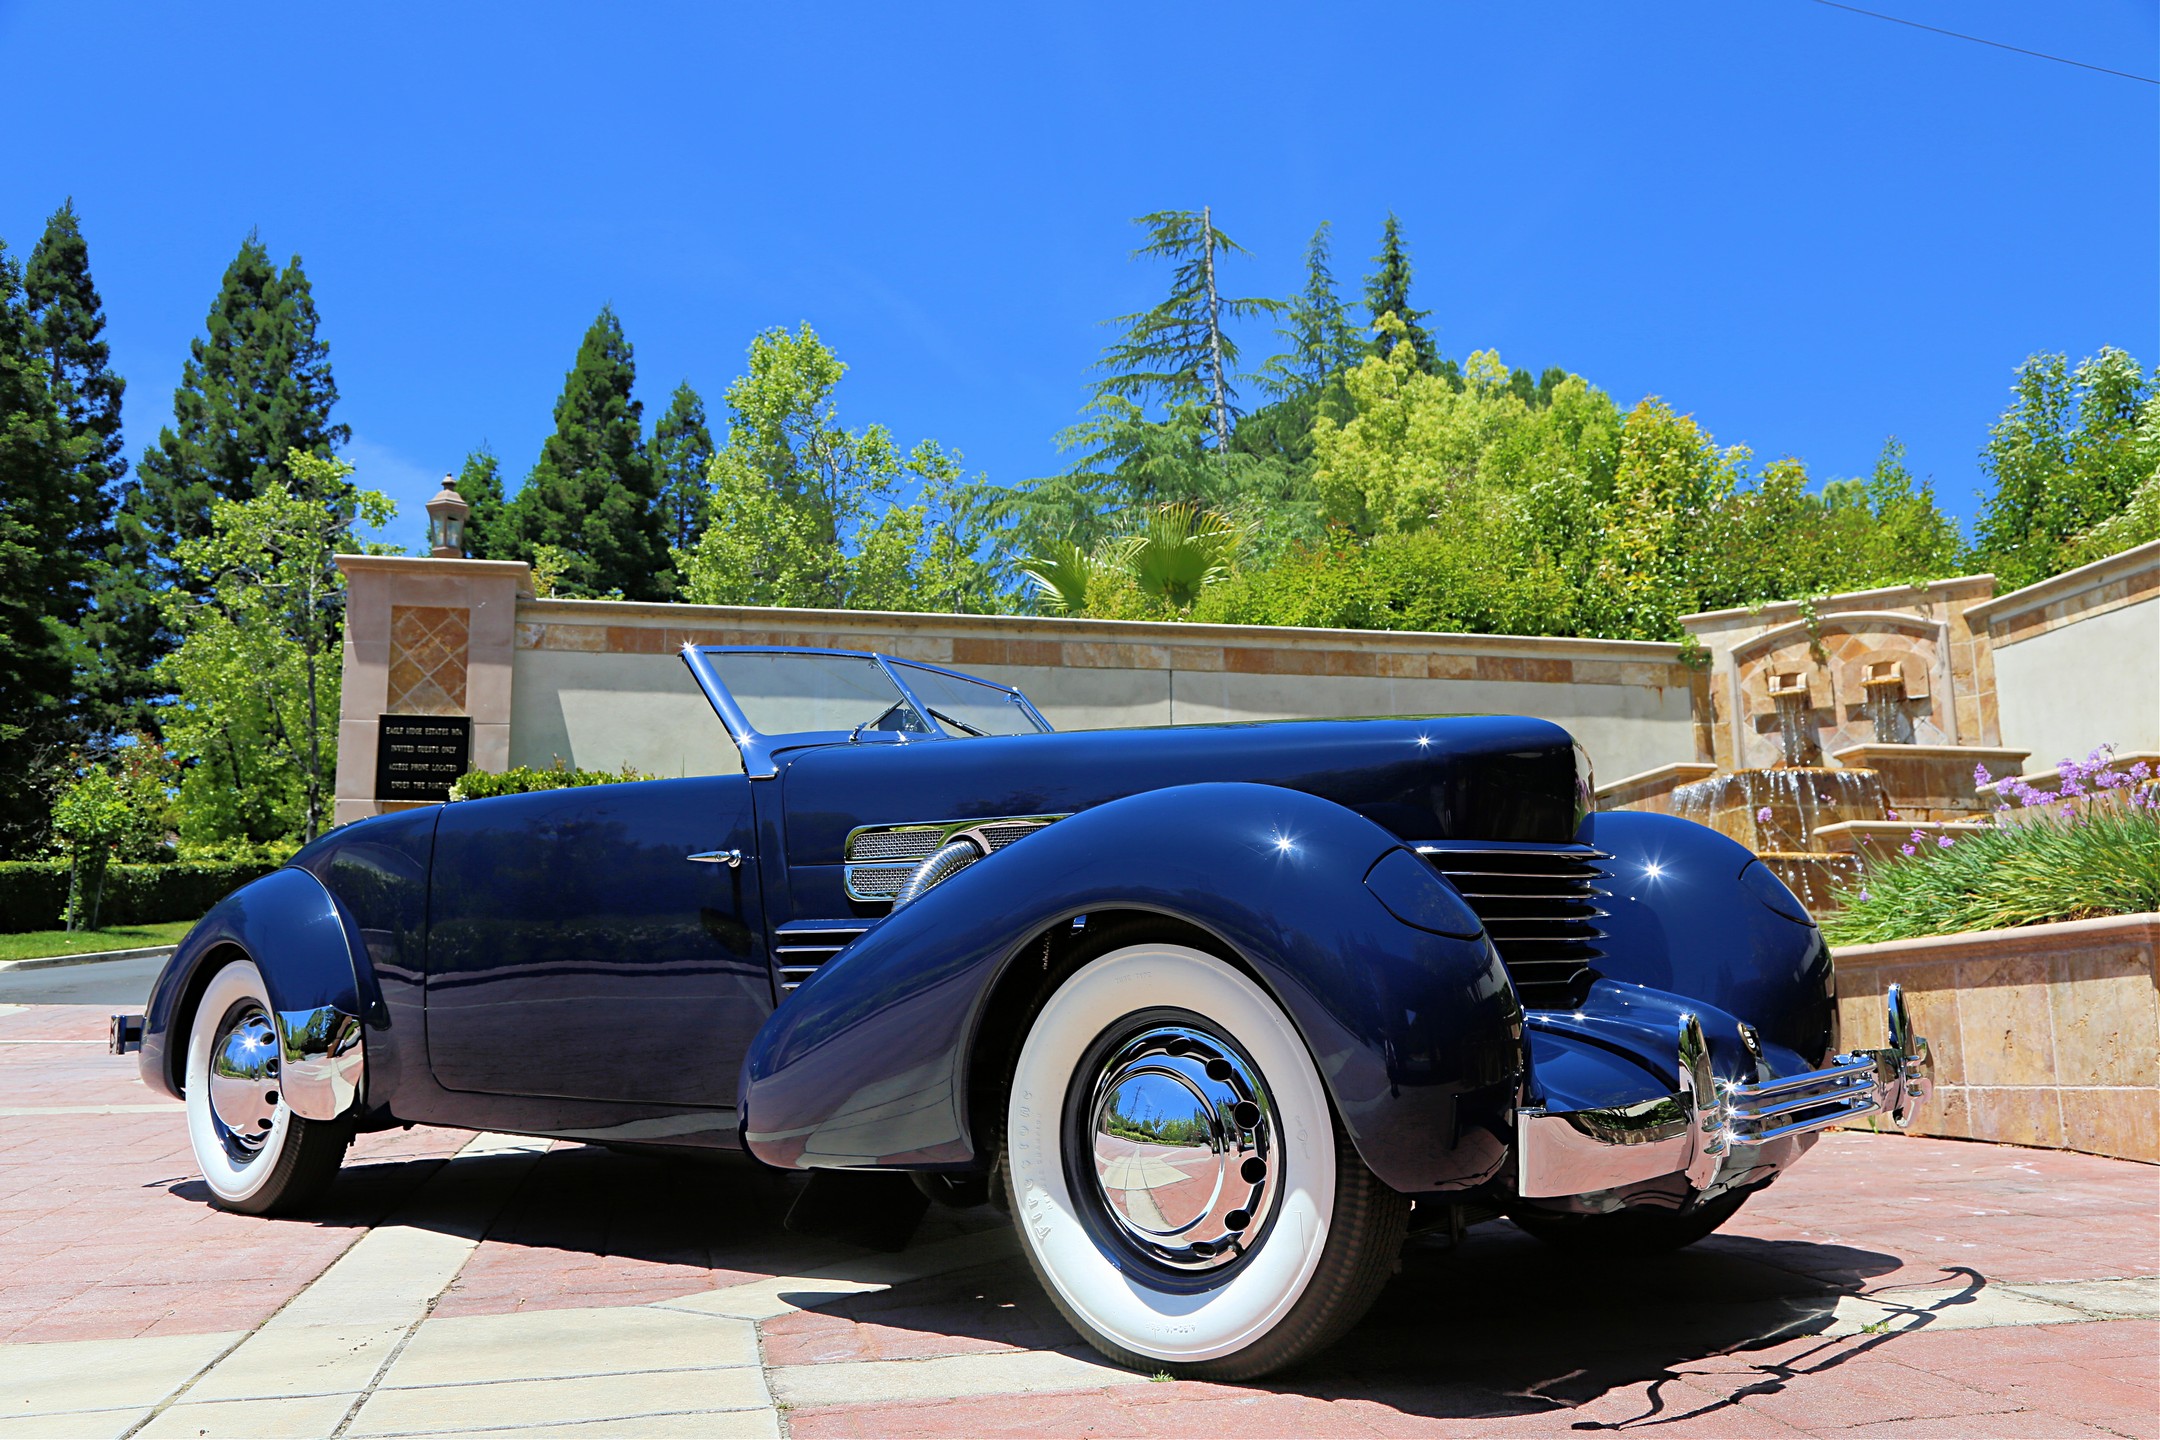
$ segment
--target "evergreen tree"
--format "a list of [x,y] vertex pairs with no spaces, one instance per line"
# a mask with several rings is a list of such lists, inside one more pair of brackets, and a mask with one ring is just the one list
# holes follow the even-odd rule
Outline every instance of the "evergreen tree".
[[1158,400],[1173,410],[1182,403],[1205,407],[1218,451],[1227,450],[1236,397],[1234,377],[1239,351],[1224,322],[1281,310],[1280,302],[1263,299],[1225,299],[1220,294],[1217,271],[1219,259],[1245,252],[1212,224],[1210,208],[1198,212],[1164,211],[1140,217],[1134,222],[1148,229],[1148,241],[1133,254],[1172,262],[1171,294],[1151,309],[1119,317],[1113,323],[1124,327],[1124,336],[1107,349],[1097,368],[1106,374],[1096,387],[1096,401],[1123,400],[1142,405]]
[[213,499],[247,500],[272,479],[299,490],[287,458],[291,451],[322,457],[350,439],[350,429],[328,418],[338,396],[310,287],[298,255],[280,272],[252,232],[227,270],[206,322],[206,336],[193,342],[174,401],[174,421],[146,451],[122,503],[122,545],[166,568],[179,541],[207,536]]
[[22,294],[21,269],[0,247],[0,855],[24,855],[41,840],[63,741],[72,677],[65,614],[81,602],[86,559],[62,543],[78,513],[73,474],[83,455],[55,406],[36,327]]
[[470,505],[470,513],[463,531],[467,556],[477,559],[516,559],[516,541],[504,496],[498,459],[486,442],[467,455],[453,485],[457,492]]
[[[1385,221],[1381,250],[1372,259],[1377,268],[1366,280],[1366,302],[1375,337],[1371,343],[1374,353],[1384,353],[1383,346],[1391,348],[1393,343],[1411,343],[1420,369],[1428,374],[1438,373],[1438,362],[1432,338],[1422,323],[1431,312],[1410,305],[1411,262],[1401,236],[1398,218],[1391,211]],[[1399,342],[1386,341],[1378,327],[1382,315],[1394,313],[1404,328]]]
[[568,556],[555,593],[570,596],[604,596],[614,592],[632,599],[663,599],[674,586],[660,527],[653,477],[641,430],[642,406],[631,395],[635,376],[632,349],[613,310],[604,307],[585,335],[554,410],[555,430],[544,443],[540,458],[510,508],[519,558],[531,560],[541,546],[556,547]]
[[659,499],[662,533],[666,544],[675,549],[693,548],[706,523],[709,500],[707,472],[716,451],[701,398],[686,381],[677,387],[669,406],[656,425],[649,450]]
[[1323,221],[1313,234],[1306,251],[1307,280],[1303,291],[1283,309],[1286,324],[1276,332],[1291,345],[1286,353],[1273,357],[1262,370],[1262,384],[1278,399],[1319,390],[1359,359],[1364,351],[1337,290],[1330,266],[1330,223]]
[[86,243],[71,200],[51,216],[24,272],[24,292],[58,419],[77,449],[69,471],[72,511],[61,544],[85,563],[82,592],[58,606],[53,617],[72,627],[81,721],[89,739],[147,725],[147,701],[155,689],[147,670],[155,656],[158,616],[145,574],[120,550],[113,522],[118,487],[127,470],[121,434],[121,406],[125,382],[110,369],[102,303],[90,273]]

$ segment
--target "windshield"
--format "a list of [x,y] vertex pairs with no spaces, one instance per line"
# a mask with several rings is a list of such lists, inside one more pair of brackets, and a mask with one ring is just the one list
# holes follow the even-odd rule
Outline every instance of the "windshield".
[[895,661],[903,682],[921,701],[944,731],[958,737],[1039,733],[1039,728],[1016,692],[954,674]]
[[707,656],[718,678],[738,704],[751,727],[761,734],[776,736],[817,732],[882,731],[930,735],[931,728],[876,660],[866,657],[825,654],[709,651]]

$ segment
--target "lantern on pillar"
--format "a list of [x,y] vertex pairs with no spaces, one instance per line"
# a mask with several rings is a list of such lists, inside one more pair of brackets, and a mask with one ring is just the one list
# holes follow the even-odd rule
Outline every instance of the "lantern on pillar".
[[454,489],[454,477],[445,474],[442,488],[426,505],[431,553],[434,558],[463,558],[465,553],[464,542],[464,528],[470,513],[470,506]]

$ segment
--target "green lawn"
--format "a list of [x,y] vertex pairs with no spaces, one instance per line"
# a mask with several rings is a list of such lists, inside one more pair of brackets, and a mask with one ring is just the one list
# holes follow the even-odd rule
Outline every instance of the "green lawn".
[[0,961],[140,948],[177,943],[194,924],[191,920],[73,932],[56,930],[0,934]]

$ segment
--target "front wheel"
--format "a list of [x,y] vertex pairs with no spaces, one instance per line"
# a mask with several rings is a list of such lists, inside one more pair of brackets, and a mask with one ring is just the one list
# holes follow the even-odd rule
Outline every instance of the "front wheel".
[[327,1186],[338,1170],[352,1134],[348,1121],[312,1122],[294,1114],[281,1096],[281,1050],[268,992],[254,963],[235,959],[215,972],[196,1007],[190,1031],[184,1094],[191,1147],[216,1205],[225,1209],[256,1215],[287,1214],[303,1208]]
[[1112,951],[1080,968],[1060,986],[1034,1020],[1017,1060],[1008,1108],[1004,1172],[1009,1202],[1031,1265],[1065,1318],[1098,1350],[1123,1365],[1197,1379],[1246,1380],[1292,1364],[1332,1344],[1368,1310],[1392,1271],[1404,1238],[1409,1206],[1370,1174],[1346,1138],[1303,1041],[1279,1005],[1247,976],[1214,955],[1172,944],[1139,944]]

